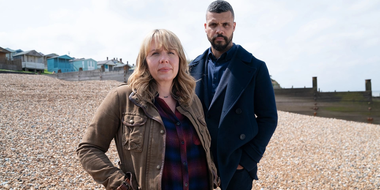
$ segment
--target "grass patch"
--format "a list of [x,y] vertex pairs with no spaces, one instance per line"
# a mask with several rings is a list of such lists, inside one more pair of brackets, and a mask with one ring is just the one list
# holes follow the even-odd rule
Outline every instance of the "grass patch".
[[0,69],[0,71],[12,72],[19,73],[30,73],[31,74],[35,72],[28,71],[24,71],[20,70],[22,71],[18,70],[14,70]]
[[40,74],[52,74],[52,72],[49,72],[46,68],[43,73]]
[[362,92],[350,92],[348,93],[344,92],[342,93],[337,93],[336,92],[335,97],[339,97],[340,98],[342,102],[347,101],[353,101],[364,102],[369,101],[364,97]]
[[[0,69],[0,71],[12,72],[16,73],[20,73],[33,74],[38,74],[38,72],[28,71],[18,70],[14,70]],[[46,68],[43,73],[40,73],[43,75],[52,74],[52,72],[49,72]]]
[[351,107],[352,108],[347,107],[333,106],[329,107],[323,107],[323,109],[327,111],[338,112],[352,112],[356,111],[356,109]]

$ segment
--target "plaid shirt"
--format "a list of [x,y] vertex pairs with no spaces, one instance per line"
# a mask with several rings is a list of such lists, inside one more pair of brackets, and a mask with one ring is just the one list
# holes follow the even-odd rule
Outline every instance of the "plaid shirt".
[[176,110],[174,114],[164,100],[157,96],[155,100],[155,105],[157,108],[165,126],[166,130],[166,147],[162,181],[162,190],[195,190],[210,189],[206,156],[197,133],[189,120]]

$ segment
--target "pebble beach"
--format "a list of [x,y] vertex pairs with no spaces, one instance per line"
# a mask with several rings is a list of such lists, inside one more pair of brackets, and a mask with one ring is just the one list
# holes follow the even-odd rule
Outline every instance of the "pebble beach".
[[[105,189],[102,185],[96,183],[83,169],[77,158],[75,151],[95,111],[109,91],[122,83],[115,81],[64,81],[44,75],[0,74],[0,189]],[[331,118],[323,118],[278,111],[279,117],[278,126],[259,165],[258,180],[253,182],[253,189],[264,190],[277,189],[380,189],[380,125],[348,121]],[[112,162],[116,165],[118,158],[115,146],[113,141],[107,154]]]

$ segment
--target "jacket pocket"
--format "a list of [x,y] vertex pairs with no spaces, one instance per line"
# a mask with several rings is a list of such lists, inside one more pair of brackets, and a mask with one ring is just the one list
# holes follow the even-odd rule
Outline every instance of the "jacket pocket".
[[123,116],[123,124],[125,140],[124,145],[129,151],[142,152],[142,150],[144,139],[145,124],[147,120],[147,117],[143,115],[139,115],[131,114],[128,113]]

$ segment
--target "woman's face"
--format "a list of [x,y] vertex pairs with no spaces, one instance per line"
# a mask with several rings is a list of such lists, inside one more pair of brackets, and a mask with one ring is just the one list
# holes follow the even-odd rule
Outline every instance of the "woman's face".
[[161,84],[169,82],[171,84],[174,78],[177,76],[179,67],[179,58],[178,53],[174,50],[166,50],[162,48],[158,49],[155,42],[153,40],[152,42],[146,58],[146,61],[148,65],[149,71],[152,76],[157,82],[157,83]]

